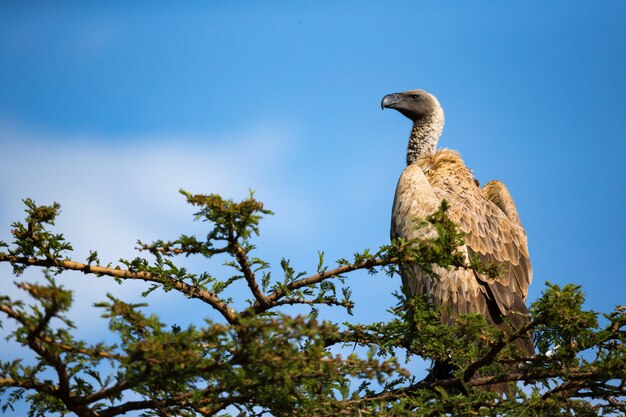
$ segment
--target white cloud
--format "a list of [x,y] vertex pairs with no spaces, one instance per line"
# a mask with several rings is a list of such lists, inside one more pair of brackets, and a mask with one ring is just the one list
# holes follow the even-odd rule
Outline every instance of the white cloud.
[[[190,234],[201,226],[190,222],[193,210],[178,193],[179,187],[195,193],[217,193],[237,199],[245,197],[249,188],[262,190],[261,200],[282,213],[298,213],[297,216],[281,216],[281,222],[272,222],[263,229],[271,235],[311,227],[316,216],[302,198],[280,188],[280,178],[286,176],[280,170],[294,149],[289,132],[279,127],[262,127],[227,136],[164,135],[156,137],[97,137],[86,135],[59,137],[0,126],[0,141],[3,151],[2,173],[0,177],[0,240],[10,241],[9,224],[24,217],[21,198],[31,197],[39,204],[48,204],[55,200],[62,204],[62,212],[56,226],[75,247],[73,258],[80,261],[85,259],[89,249],[97,249],[102,262],[117,261],[120,257],[131,258],[138,254],[133,250],[137,238],[146,241],[159,238],[174,238],[184,229]],[[75,273],[65,275],[58,281],[75,290],[75,304],[73,315],[79,328],[90,327],[95,316],[92,304],[103,299],[106,291],[135,299],[147,285],[143,283],[117,285],[110,279],[88,277]],[[10,288],[10,266],[0,265],[2,293],[16,294],[16,290]],[[26,279],[42,276],[39,272],[29,270]],[[147,300],[152,303],[162,298],[158,295]]]

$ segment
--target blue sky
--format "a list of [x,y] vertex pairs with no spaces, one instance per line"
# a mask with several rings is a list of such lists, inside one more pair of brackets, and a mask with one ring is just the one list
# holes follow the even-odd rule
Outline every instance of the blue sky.
[[[277,265],[282,256],[293,259],[297,269],[314,269],[316,251],[324,250],[329,260],[387,243],[394,186],[403,167],[410,123],[395,112],[379,110],[384,94],[421,87],[437,95],[445,110],[446,124],[440,145],[459,150],[482,183],[497,177],[510,188],[528,234],[535,276],[528,300],[537,299],[546,281],[583,285],[590,308],[606,311],[626,302],[626,282],[619,266],[625,251],[626,161],[626,4],[620,1],[590,2],[380,2],[348,2],[192,3],[182,6],[148,3],[124,7],[122,2],[0,5],[0,240],[10,240],[9,223],[22,217],[20,198],[31,197],[40,203],[60,202],[64,207],[59,226],[84,260],[88,249],[98,249],[104,260],[132,257],[135,239],[175,238],[177,232],[202,232],[177,192],[179,188],[240,198],[250,189],[277,214],[262,224],[258,254]],[[66,274],[61,281],[78,290],[75,313],[83,336],[98,339],[104,327],[90,306],[108,291],[134,299],[144,287],[140,284],[119,287],[105,280]],[[355,294],[357,320],[384,320],[400,280],[355,274],[350,282]],[[199,318],[211,313],[196,303],[180,314],[185,298],[157,294],[148,301],[171,322],[185,323],[191,312]],[[13,294],[9,267],[3,265],[0,290]],[[189,261],[192,268],[206,268],[203,262]],[[34,271],[25,278],[40,276]]]

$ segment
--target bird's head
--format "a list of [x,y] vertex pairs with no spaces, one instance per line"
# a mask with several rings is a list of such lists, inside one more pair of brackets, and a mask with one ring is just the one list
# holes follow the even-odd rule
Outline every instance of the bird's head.
[[419,122],[443,111],[442,110],[438,100],[431,94],[423,90],[416,89],[401,93],[394,93],[386,95],[381,102],[381,109],[390,108],[398,111],[414,122]]

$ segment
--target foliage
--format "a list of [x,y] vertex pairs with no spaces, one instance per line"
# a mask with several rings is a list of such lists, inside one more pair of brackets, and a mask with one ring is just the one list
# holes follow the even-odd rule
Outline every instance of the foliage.
[[[120,261],[122,266],[101,265],[96,251],[83,263],[69,259],[72,247],[61,235],[50,232],[61,206],[40,206],[26,199],[26,220],[12,224],[13,243],[0,242],[0,261],[12,264],[16,277],[31,265],[45,268],[45,283],[16,283],[36,301],[32,305],[0,295],[0,307],[4,320],[15,323],[9,337],[35,354],[35,361],[1,359],[0,368],[0,392],[3,396],[2,410],[11,410],[16,401],[26,398],[32,416],[73,413],[80,416],[114,416],[132,412],[145,416],[241,415],[306,416],[520,415],[527,416],[562,415],[594,416],[625,413],[625,337],[626,313],[623,307],[602,315],[583,309],[584,295],[579,287],[548,285],[542,297],[531,306],[532,316],[527,328],[509,332],[492,329],[480,315],[460,316],[452,326],[441,326],[438,312],[421,298],[407,299],[398,293],[398,304],[389,308],[396,317],[391,321],[372,324],[321,322],[316,315],[318,306],[350,309],[354,306],[346,282],[351,271],[364,270],[394,274],[402,263],[416,263],[426,271],[435,263],[446,268],[471,268],[495,275],[494,266],[467,265],[456,249],[464,238],[446,216],[446,205],[419,226],[435,228],[438,237],[421,241],[395,241],[373,253],[366,250],[329,267],[321,253],[315,274],[298,273],[288,260],[283,260],[278,270],[252,254],[261,218],[272,213],[252,196],[238,203],[215,195],[193,195],[182,191],[188,202],[197,208],[196,218],[207,223],[207,237],[183,236],[171,241],[139,242],[139,249],[153,256]],[[75,338],[68,313],[72,304],[72,292],[58,283],[57,275],[67,270],[78,270],[88,275],[107,276],[119,281],[142,280],[149,284],[146,295],[156,288],[178,292],[206,303],[218,313],[219,321],[206,319],[203,326],[167,327],[157,316],[145,314],[145,304],[129,304],[111,294],[95,306],[109,322],[112,343],[93,343]],[[175,264],[176,255],[212,257],[218,254],[227,256],[232,276],[216,277],[207,272],[195,274]],[[405,368],[404,362],[416,357],[445,360],[455,367],[449,378],[416,380]],[[513,342],[531,331],[539,353],[533,358],[520,357]],[[233,306],[242,304],[224,297],[226,288],[241,283],[247,287],[247,305],[239,310]],[[519,382],[514,395],[503,398],[483,388],[495,382]],[[297,304],[311,307],[310,315],[288,314]],[[347,355],[338,354],[334,346],[364,346]]]

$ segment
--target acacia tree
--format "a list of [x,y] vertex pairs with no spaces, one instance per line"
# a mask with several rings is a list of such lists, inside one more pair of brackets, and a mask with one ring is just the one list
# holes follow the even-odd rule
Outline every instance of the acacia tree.
[[[321,254],[315,273],[298,272],[286,259],[276,268],[254,256],[253,240],[259,233],[259,221],[271,212],[252,196],[238,203],[215,195],[194,195],[182,192],[207,226],[206,237],[188,236],[139,244],[137,249],[151,255],[119,261],[119,265],[102,265],[95,251],[83,262],[71,259],[72,246],[51,229],[61,206],[40,206],[26,199],[26,220],[12,224],[13,243],[0,242],[0,262],[10,263],[17,277],[28,267],[44,267],[45,283],[16,282],[36,303],[32,305],[0,295],[2,318],[15,324],[7,336],[35,355],[32,361],[2,358],[0,369],[0,391],[3,411],[11,410],[16,401],[27,400],[32,415],[68,414],[106,417],[127,414],[150,416],[240,415],[307,416],[519,415],[530,416],[561,415],[593,416],[626,413],[625,308],[602,314],[582,309],[584,297],[580,287],[548,285],[542,296],[532,304],[529,325],[517,331],[505,332],[489,327],[481,315],[460,315],[452,326],[440,325],[438,311],[420,298],[407,299],[399,293],[392,320],[368,325],[318,320],[318,306],[351,310],[350,273],[357,270],[395,274],[402,263],[417,263],[426,271],[434,263],[446,268],[472,268],[495,275],[498,269],[473,262],[468,265],[456,249],[464,239],[447,217],[445,205],[419,226],[435,228],[438,237],[419,241],[396,241],[373,252],[367,250],[328,266]],[[203,326],[166,326],[157,316],[144,313],[145,304],[130,304],[110,294],[94,307],[108,320],[112,343],[93,343],[77,338],[67,314],[72,302],[72,292],[60,285],[58,275],[70,269],[92,276],[106,276],[121,282],[138,279],[147,283],[146,295],[155,289],[174,291],[203,302],[219,314],[217,322],[208,318]],[[175,263],[177,255],[211,257],[226,256],[233,273],[229,276],[190,273]],[[448,378],[418,380],[406,370],[404,361],[416,357],[448,361],[455,369]],[[538,354],[531,359],[518,354],[513,341],[532,331]],[[517,383],[513,396],[501,397],[480,387],[498,382]],[[226,287],[242,285],[246,306],[223,295]],[[344,345],[368,347],[343,356],[329,348]],[[310,306],[310,314],[297,314],[301,305]]]

